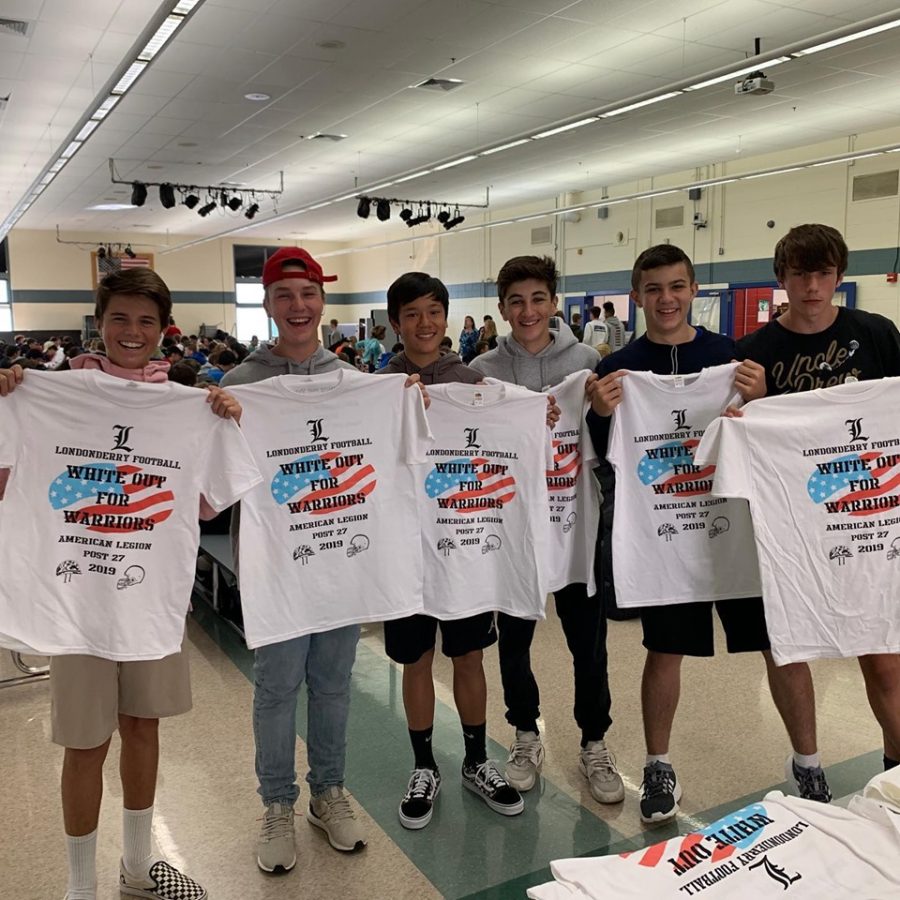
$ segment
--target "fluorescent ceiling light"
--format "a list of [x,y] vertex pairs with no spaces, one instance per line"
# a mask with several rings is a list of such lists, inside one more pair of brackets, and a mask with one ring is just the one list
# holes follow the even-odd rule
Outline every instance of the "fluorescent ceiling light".
[[512,219],[513,222],[524,222],[533,220],[537,219],[546,218],[554,214],[554,212],[547,212],[538,214],[519,218]]
[[723,75],[712,78],[689,86],[684,89],[686,91],[693,91],[698,90],[736,78],[766,68],[770,68],[785,62],[789,61],[791,57],[784,56],[771,59],[764,62],[757,62],[729,72]]
[[91,117],[94,120],[100,121],[105,118],[112,109],[119,101],[122,97],[119,95],[111,95],[100,104],[94,112]]
[[900,19],[898,19],[829,41],[823,43],[803,50],[797,51],[792,54],[795,58],[813,54],[837,46],[892,29],[896,27],[900,26]]
[[112,89],[112,94],[123,94],[127,91],[148,65],[147,62],[138,60],[133,63],[123,75]]
[[571,123],[551,129],[532,135],[532,139],[538,140],[568,131],[573,130],[598,121],[600,117],[592,116],[587,118]]
[[[263,92],[251,92],[244,95],[245,99],[255,102],[264,102],[271,99],[271,95]],[[308,137],[308,139],[312,139],[318,136],[318,131],[317,133]]]
[[99,124],[99,121],[91,119],[87,121],[75,137],[75,141],[84,142]]
[[355,190],[354,192],[334,199],[330,202],[335,203],[340,202],[351,199],[354,199],[358,197],[360,192]]
[[86,209],[96,211],[116,211],[130,209],[135,209],[136,207],[128,203],[107,203],[103,204],[97,204],[86,208]]
[[52,165],[48,171],[55,173],[57,173],[65,166],[68,161],[67,159],[60,158]]
[[314,210],[328,206],[332,205],[333,201],[327,201],[308,207],[303,211],[305,212]]
[[850,162],[858,160],[882,155],[883,151],[865,153],[844,157],[839,159],[822,161],[824,162],[813,163],[810,167],[818,167]]
[[477,158],[477,156],[473,154],[433,167],[433,171],[441,171],[473,160]]
[[756,174],[743,176],[739,176],[739,180],[749,180],[792,172],[804,170],[807,166],[796,166],[794,167],[786,168],[768,172],[764,172]]
[[180,0],[173,10],[172,13],[184,16],[191,11],[201,0]]
[[161,50],[184,20],[183,16],[170,14],[163,22],[139,54],[138,59],[144,61],[148,61],[154,58],[157,53]]
[[367,190],[372,192],[381,190],[387,187],[394,185],[395,183],[394,181],[390,181],[367,189]]
[[487,156],[529,143],[532,138],[524,138],[506,144],[483,151],[478,155]]
[[61,152],[60,157],[67,160],[75,154],[81,146],[83,142],[76,140],[74,140]]
[[561,210],[556,211],[554,215],[564,215],[571,212],[575,212],[584,210],[588,208],[587,206],[581,206],[583,207],[568,208]]
[[674,91],[640,101],[606,112],[600,114],[599,118],[607,118],[615,116],[643,107],[670,99],[683,93],[682,91]]
[[397,184],[418,178],[426,175],[431,174],[432,170],[424,170],[398,179],[393,183]]

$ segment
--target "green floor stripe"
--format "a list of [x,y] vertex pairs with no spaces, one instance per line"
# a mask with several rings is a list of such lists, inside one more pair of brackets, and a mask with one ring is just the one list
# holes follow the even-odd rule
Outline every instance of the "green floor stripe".
[[[440,800],[429,828],[414,833],[399,825],[397,811],[412,765],[398,670],[361,643],[353,677],[347,760],[348,786],[360,804],[445,898],[460,898],[484,889],[485,885],[506,885],[513,879],[531,876],[535,861],[582,855],[622,841],[624,837],[545,778],[526,796],[526,810],[521,816],[506,819],[493,812],[460,784],[459,770],[463,753],[462,738],[456,711],[439,701],[436,705],[434,740],[435,755],[443,777]],[[197,603],[194,618],[248,679],[252,679],[252,652],[246,649],[238,635],[204,604]],[[297,729],[302,739],[306,732],[305,699],[301,691]],[[506,749],[489,739],[488,752],[495,759],[504,759]]]

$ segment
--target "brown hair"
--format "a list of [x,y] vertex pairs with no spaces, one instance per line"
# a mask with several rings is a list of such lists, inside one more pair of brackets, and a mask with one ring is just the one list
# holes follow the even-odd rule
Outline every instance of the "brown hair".
[[804,224],[792,228],[777,244],[774,251],[773,268],[778,280],[783,282],[786,271],[789,267],[811,272],[827,267],[835,266],[839,278],[846,271],[848,263],[848,248],[840,232],[831,226],[819,224]]
[[130,294],[139,295],[151,300],[156,304],[159,312],[160,330],[164,329],[171,315],[172,305],[171,294],[167,285],[155,272],[148,268],[138,267],[108,274],[98,285],[95,296],[95,318],[101,319],[104,315],[111,298],[115,295]]
[[683,250],[675,245],[661,244],[645,249],[637,258],[633,266],[631,277],[631,286],[636,293],[640,288],[641,273],[655,269],[684,263],[690,282],[695,283],[695,271],[691,260]]
[[551,296],[555,297],[557,288],[558,274],[555,262],[551,257],[525,256],[519,256],[508,260],[501,268],[497,278],[498,297],[502,303],[512,284],[529,279],[534,279],[545,283]]

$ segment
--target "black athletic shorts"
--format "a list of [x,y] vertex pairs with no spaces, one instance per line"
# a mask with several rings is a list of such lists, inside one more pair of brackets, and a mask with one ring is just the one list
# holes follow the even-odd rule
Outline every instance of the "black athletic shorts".
[[418,614],[390,621],[384,623],[385,648],[390,659],[401,664],[411,664],[416,662],[427,652],[436,646],[436,628],[440,625],[442,636],[442,653],[449,658],[462,656],[472,651],[486,649],[498,640],[494,612],[486,612],[459,619],[442,621],[426,615]]
[[640,609],[643,632],[643,647],[656,652],[702,657],[714,656],[713,608],[715,608],[725,630],[728,653],[770,650],[762,597],[752,597],[709,602],[702,602],[648,607]]

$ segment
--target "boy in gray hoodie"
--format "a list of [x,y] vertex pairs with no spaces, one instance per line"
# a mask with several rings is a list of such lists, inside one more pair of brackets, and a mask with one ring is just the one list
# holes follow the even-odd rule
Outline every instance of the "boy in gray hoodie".
[[[557,269],[550,257],[522,256],[506,261],[497,278],[500,316],[511,325],[511,335],[498,338],[498,348],[475,358],[470,367],[481,374],[538,391],[559,384],[569,375],[582,369],[593,370],[601,360],[596,350],[577,341],[568,326],[557,317],[558,331],[550,330],[551,319],[557,316]],[[588,781],[593,798],[602,803],[620,802],[624,797],[624,785],[604,740],[611,723],[606,644],[606,619],[598,596],[588,597],[586,584],[572,584],[554,593],[557,610],[574,663],[575,693],[574,717],[582,732],[579,766]],[[507,781],[522,792],[533,788],[543,763],[544,751],[536,722],[540,715],[539,691],[530,663],[530,650],[536,623],[500,613],[498,617],[500,665],[508,722],[517,729],[506,766]]]
[[[356,624],[263,646],[255,651],[253,719],[256,748],[256,771],[265,811],[257,846],[257,863],[264,872],[289,871],[295,864],[294,805],[299,795],[295,769],[297,700],[302,683],[307,682],[308,704],[308,745],[310,798],[307,820],[325,831],[333,848],[351,852],[367,843],[348,799],[343,792],[347,724],[349,712],[350,682],[360,630]],[[222,378],[223,385],[249,384],[284,374],[319,374],[350,366],[319,344],[319,327],[325,304],[323,283],[336,280],[336,276],[325,276],[320,265],[304,249],[293,247],[279,249],[263,266],[264,308],[278,326],[279,340],[274,348],[262,347]]]

